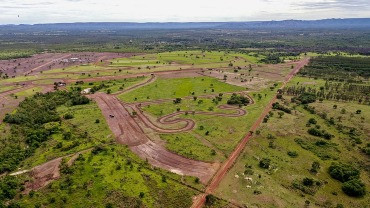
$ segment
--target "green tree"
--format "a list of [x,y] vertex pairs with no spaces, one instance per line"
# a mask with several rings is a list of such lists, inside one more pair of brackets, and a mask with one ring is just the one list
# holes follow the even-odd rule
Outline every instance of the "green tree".
[[350,180],[344,183],[343,182],[342,188],[343,192],[350,196],[359,197],[365,196],[366,192],[365,184],[363,183],[358,179],[352,179],[354,180]]
[[260,160],[259,165],[261,168],[268,169],[270,166],[271,160],[268,158],[262,158],[264,159]]
[[332,163],[330,167],[329,168],[329,174],[330,174],[332,178],[339,180],[339,181],[344,182],[354,179],[358,179],[360,175],[360,171],[348,164],[338,163]]

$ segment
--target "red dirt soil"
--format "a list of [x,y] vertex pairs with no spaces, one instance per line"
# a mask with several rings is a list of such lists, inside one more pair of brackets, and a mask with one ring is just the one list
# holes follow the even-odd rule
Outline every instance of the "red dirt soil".
[[[251,128],[249,132],[241,141],[226,161],[222,165],[210,182],[207,187],[204,193],[200,195],[195,199],[193,203],[192,208],[200,208],[204,206],[206,197],[209,194],[213,193],[227,173],[228,171],[233,165],[238,157],[241,153],[245,147],[249,139],[252,137],[253,133],[259,126],[262,123],[263,119],[268,113],[271,109],[274,102],[276,102],[276,95],[269,103],[256,121]],[[309,58],[306,58],[299,63],[286,78],[281,88],[284,88],[289,81],[293,78],[295,74],[309,62]]]
[[[143,124],[159,133],[176,133],[180,132],[189,131],[193,129],[195,125],[194,121],[190,119],[179,118],[177,117],[183,114],[195,114],[215,116],[226,117],[237,117],[245,115],[247,112],[243,109],[229,105],[222,105],[218,107],[221,109],[234,110],[237,112],[228,114],[226,113],[218,113],[198,111],[180,111],[166,115],[162,117],[158,118],[156,122],[151,121],[143,112],[140,108],[141,104],[129,104],[126,106],[130,108],[134,111],[137,112],[137,116]],[[184,126],[180,128],[174,129],[163,128],[156,124],[168,125],[171,124],[177,124],[179,123],[184,123]]]
[[[208,182],[209,180],[216,171],[218,167],[218,164],[213,164],[192,160],[181,156],[169,151],[160,145],[151,141],[148,137],[142,130],[139,125],[129,113],[119,100],[114,96],[101,93],[97,93],[89,96],[98,102],[97,103],[101,109],[103,114],[105,117],[111,130],[114,134],[118,143],[128,145],[131,150],[144,160],[148,160],[148,162],[154,166],[162,168],[181,175],[188,175],[197,177],[204,183]],[[114,118],[110,116],[114,114]]]
[[57,158],[35,167],[30,170],[29,174],[32,178],[32,180],[25,183],[25,189],[23,193],[27,194],[32,190],[37,190],[49,184],[53,181],[59,178],[60,178],[60,166],[63,158],[66,157],[72,156],[67,162],[67,166],[71,166],[78,157],[79,155],[91,150],[92,149],[87,149],[82,151],[62,157]]
[[106,52],[102,53],[88,52],[82,52],[80,53],[50,53],[36,54],[28,58],[23,58],[7,60],[0,60],[0,72],[3,72],[4,76],[6,74],[10,77],[19,75],[23,75],[32,74],[36,72],[44,71],[57,68],[63,68],[71,66],[92,63],[106,64],[106,61],[114,58],[129,57],[137,54],[129,53],[110,53]]
[[[20,102],[24,100],[24,97],[19,97],[16,99],[10,96],[12,94],[36,87],[36,85],[31,84],[27,85],[19,86],[19,88],[14,89],[5,91],[1,93],[0,94],[0,124],[2,123],[3,117],[4,117],[6,113],[10,113],[11,112],[18,106]],[[46,86],[41,86],[42,88],[42,92],[45,93],[53,90],[53,87],[49,85],[50,86],[48,86],[44,85]]]

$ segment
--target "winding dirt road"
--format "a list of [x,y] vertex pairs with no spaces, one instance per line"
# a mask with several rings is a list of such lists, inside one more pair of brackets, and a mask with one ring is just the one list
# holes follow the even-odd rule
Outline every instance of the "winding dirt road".
[[213,164],[192,160],[181,156],[169,151],[160,145],[151,141],[138,124],[122,104],[115,96],[102,93],[97,93],[89,96],[97,102],[97,103],[106,119],[111,130],[116,137],[118,143],[128,145],[131,150],[144,160],[148,160],[148,162],[154,166],[162,168],[181,175],[188,175],[197,177],[204,183],[208,182],[209,180],[216,171],[218,167],[218,164]]
[[[120,101],[115,95],[128,92],[151,83],[155,81],[155,77],[153,74],[150,79],[117,93],[110,95],[103,93],[96,93],[88,96],[96,101],[106,119],[111,130],[115,136],[118,143],[127,145],[134,153],[154,166],[162,168],[181,175],[188,175],[198,177],[202,183],[207,183],[219,167],[219,163],[208,163],[189,159],[174,153],[166,149],[163,145],[152,141],[141,126],[145,126],[154,131],[160,133],[175,133],[192,130],[196,123],[191,119],[179,118],[179,116],[185,113],[230,117],[244,116],[247,112],[243,109],[228,105],[222,105],[218,107],[221,109],[230,110],[234,110],[234,113],[221,113],[194,111],[179,111],[159,118],[154,122],[147,117],[143,112],[141,107],[153,103],[161,103],[171,101],[173,99],[163,99],[142,103],[125,103]],[[173,129],[162,127],[167,125],[181,123],[185,126]],[[216,95],[205,95],[202,97],[213,97]],[[193,99],[190,95],[184,99]],[[130,112],[136,112],[135,116],[131,115]],[[250,96],[251,104],[255,103]],[[246,94],[246,92],[239,92],[242,94]]]
[[[159,133],[176,133],[180,132],[189,131],[193,129],[196,123],[191,119],[179,118],[180,115],[190,114],[192,115],[196,114],[201,115],[217,116],[224,117],[237,117],[244,116],[247,112],[243,109],[234,106],[228,105],[222,105],[218,107],[221,109],[230,110],[234,110],[236,113],[220,113],[200,111],[180,111],[163,116],[159,118],[154,122],[148,118],[141,109],[139,104],[131,104],[127,105],[127,106],[137,113],[137,117],[148,127],[154,130]],[[181,123],[185,124],[182,127],[174,129],[164,128],[160,126],[164,125],[179,124]]]

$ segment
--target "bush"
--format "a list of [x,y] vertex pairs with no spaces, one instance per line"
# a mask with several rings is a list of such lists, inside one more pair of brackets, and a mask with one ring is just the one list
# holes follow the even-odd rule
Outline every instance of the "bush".
[[205,205],[206,204],[208,206],[213,205],[216,201],[217,200],[215,196],[211,194],[208,194],[206,197]]
[[310,178],[306,178],[308,177],[304,178],[302,182],[304,184],[302,185],[308,186],[312,186],[314,184],[314,180]]
[[366,189],[364,183],[363,183],[358,179],[352,179],[354,180],[350,180],[344,183],[343,182],[342,188],[343,192],[347,194],[349,196],[360,197],[365,195],[366,193]]
[[177,98],[174,100],[173,101],[174,104],[178,104],[181,103],[182,99],[181,98]]
[[103,152],[107,151],[105,147],[99,145],[99,146],[94,147],[93,151],[92,149],[92,154],[95,155],[101,153],[99,152]]
[[67,120],[74,118],[74,116],[72,114],[68,113],[64,115],[63,118]]
[[288,153],[287,153],[290,157],[294,158],[298,157],[298,153],[295,151],[288,151]]
[[259,165],[261,168],[268,169],[270,166],[271,160],[267,158],[262,158],[264,159],[260,160]]
[[1,206],[1,201],[8,199],[13,199],[15,196],[17,192],[17,191],[20,187],[20,183],[18,179],[16,177],[12,176],[6,176],[0,179],[0,208]]
[[319,171],[320,167],[320,163],[316,161],[314,161],[311,166],[310,172],[315,173],[315,174]]
[[314,118],[310,118],[308,121],[309,124],[317,124],[317,122]]
[[87,97],[79,95],[76,95],[72,97],[71,102],[72,105],[81,105],[88,104],[90,101]]
[[249,98],[245,97],[241,95],[239,95],[235,93],[233,93],[229,100],[228,99],[227,104],[232,105],[246,105],[250,103],[250,102]]
[[358,170],[350,165],[341,163],[332,163],[330,167],[329,168],[329,174],[330,174],[332,178],[336,179],[342,182],[346,182],[354,179],[358,179],[360,174],[359,170]]
[[330,139],[334,137],[335,136],[329,133],[324,130],[320,130],[316,128],[310,128],[309,130],[308,128],[308,133],[311,135],[324,138],[329,140]]
[[303,104],[307,104],[312,103],[316,101],[316,95],[312,93],[308,93],[306,92],[302,94],[296,99],[298,100]]
[[291,114],[291,109],[288,108],[282,105],[277,102],[276,102],[272,104],[272,108],[275,109],[280,110],[289,114]]

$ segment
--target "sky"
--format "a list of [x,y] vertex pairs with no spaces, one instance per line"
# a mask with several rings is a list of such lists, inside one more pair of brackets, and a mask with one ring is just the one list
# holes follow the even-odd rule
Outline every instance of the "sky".
[[47,23],[86,22],[199,22],[208,21],[212,22],[225,21],[245,21],[268,20],[303,19],[305,20],[335,18],[349,18],[370,17],[370,0],[180,0],[182,1],[174,0],[0,0],[0,24],[24,24]]

